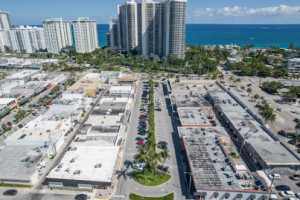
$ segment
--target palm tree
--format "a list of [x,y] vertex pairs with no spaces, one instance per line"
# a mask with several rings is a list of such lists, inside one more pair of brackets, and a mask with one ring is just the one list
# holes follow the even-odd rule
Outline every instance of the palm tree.
[[138,154],[135,155],[134,158],[136,161],[136,163],[144,162],[145,166],[143,169],[145,181],[146,179],[145,168],[146,168],[149,162],[149,158],[147,153],[143,147],[139,149]]
[[157,145],[155,142],[155,141],[154,137],[150,137],[149,135],[147,142],[146,143],[147,151],[155,150],[155,149]]
[[161,155],[162,160],[163,162],[163,166],[164,164],[167,159],[171,159],[170,158],[169,150],[166,148],[160,153]]
[[262,117],[263,118],[265,123],[269,122],[269,120],[272,124],[276,119],[276,114],[274,114],[274,112],[273,108],[272,108],[265,102],[263,102],[263,106],[259,109],[259,113]]
[[151,155],[151,159],[152,173],[155,179],[155,171],[157,170],[155,170],[160,162],[161,163],[162,163],[162,159],[161,154],[158,153],[154,151]]

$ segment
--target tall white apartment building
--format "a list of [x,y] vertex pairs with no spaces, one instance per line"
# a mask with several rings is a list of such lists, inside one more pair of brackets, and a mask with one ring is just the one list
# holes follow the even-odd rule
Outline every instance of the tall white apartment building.
[[137,50],[138,43],[137,14],[137,3],[133,0],[129,1],[128,1],[121,5],[118,5],[118,14],[120,37],[120,45],[124,50],[128,51],[132,51]]
[[[170,55],[176,55],[180,58],[184,58],[185,54],[185,36],[186,30],[185,26],[186,10],[186,6],[187,0],[163,0],[159,2],[155,2],[152,0],[145,0],[137,3],[133,0],[118,6],[119,16],[118,21],[115,20],[111,22],[109,40],[108,46],[114,47],[115,46],[122,46],[123,49],[129,51],[136,50],[141,55],[149,56],[151,53],[162,57],[166,57]],[[116,29],[116,28],[118,24],[120,35],[113,33]],[[118,37],[120,38],[118,43]]]
[[110,32],[107,34],[109,34],[109,38],[107,40],[108,42],[108,46],[111,47],[115,47],[120,46],[120,36],[119,25],[119,21],[116,19],[115,19],[110,22],[109,27]]
[[290,75],[295,74],[300,74],[300,58],[291,58],[293,59],[289,59],[287,64],[288,72]]
[[97,48],[98,48],[98,40],[97,25],[95,20],[91,20],[90,21],[88,17],[82,17],[77,20],[73,20],[73,26],[75,43],[76,51],[80,53],[87,53],[93,51]]
[[9,41],[8,40],[6,31],[10,31],[11,29],[11,24],[10,20],[9,13],[0,11],[0,51],[5,51],[9,49],[10,49]]
[[45,51],[46,49],[46,45],[45,41],[43,28],[27,26],[26,27],[22,26],[21,26],[17,28],[13,28],[10,32],[9,30],[7,33],[9,40],[10,45],[13,51],[21,52],[24,51],[28,53],[33,53],[39,51]]
[[71,29],[71,25],[70,21],[63,21],[62,18],[52,18],[43,21],[44,32],[45,40],[47,48],[47,51],[55,54],[59,53],[62,49],[67,48],[73,46],[73,43]]

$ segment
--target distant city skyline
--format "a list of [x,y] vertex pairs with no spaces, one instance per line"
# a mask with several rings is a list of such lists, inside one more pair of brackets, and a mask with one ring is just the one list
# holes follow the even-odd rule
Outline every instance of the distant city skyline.
[[[204,0],[188,0],[187,9],[187,23],[212,24],[299,24],[300,20],[300,3],[293,0],[275,0],[271,1],[251,0],[225,0],[227,1],[219,0],[206,1]],[[93,20],[97,20],[97,24],[106,24],[117,15],[116,5],[126,2],[123,0],[112,0],[108,1],[90,0],[85,1],[73,0],[66,0],[62,1],[56,0],[52,0],[51,3],[45,3],[45,1],[31,0],[24,2],[23,0],[3,1],[0,8],[1,11],[10,12],[11,21],[13,25],[41,25],[43,20],[55,17],[61,17],[67,20],[73,20],[79,17],[89,17]]]

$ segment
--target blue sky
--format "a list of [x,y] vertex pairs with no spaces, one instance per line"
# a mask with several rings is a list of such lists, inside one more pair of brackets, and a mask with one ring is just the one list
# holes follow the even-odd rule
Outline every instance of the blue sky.
[[[188,0],[187,9],[187,23],[224,24],[262,24],[266,23],[271,24],[300,24],[300,0]],[[10,12],[12,24],[25,25],[40,25],[42,20],[53,17],[61,17],[67,20],[72,20],[78,17],[83,17],[87,16],[98,21],[98,23],[108,23],[109,20],[117,16],[117,4],[121,4],[125,0],[2,0],[0,6],[0,10]]]

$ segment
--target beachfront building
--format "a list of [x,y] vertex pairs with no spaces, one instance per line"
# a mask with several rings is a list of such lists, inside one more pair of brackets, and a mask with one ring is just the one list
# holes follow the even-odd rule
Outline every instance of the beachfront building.
[[79,53],[87,53],[92,51],[98,48],[98,38],[96,21],[95,20],[91,20],[90,21],[88,17],[81,17],[83,18],[78,18],[78,20],[74,20],[73,22],[74,30],[74,35],[76,50]]
[[[186,0],[168,0],[159,2],[155,2],[151,0],[144,0],[138,3],[133,0],[118,6],[118,20],[113,20],[110,25],[109,46],[113,47],[120,46],[125,50],[130,51],[136,51],[141,55],[148,56],[151,54],[157,55],[161,57],[166,57],[170,55],[176,55],[180,58],[184,58],[185,31]],[[120,34],[115,34],[117,30]]]
[[11,25],[9,13],[0,11],[0,51],[5,51],[9,49],[10,47],[7,37],[6,31],[10,31],[11,29]]
[[63,49],[73,46],[73,43],[71,29],[71,25],[70,21],[65,21],[64,22],[62,18],[53,18],[45,20],[41,23],[43,23],[45,38],[47,49],[47,51],[53,53],[57,54],[58,53]]
[[291,58],[293,59],[289,59],[288,62],[287,67],[290,75],[295,74],[300,74],[300,58]]
[[27,26],[26,27],[22,26],[21,26],[17,28],[13,28],[11,31],[7,31],[8,40],[10,45],[11,49],[16,52],[23,52],[32,53],[40,51],[45,51],[46,49],[46,45],[44,36],[44,32],[43,28]]

